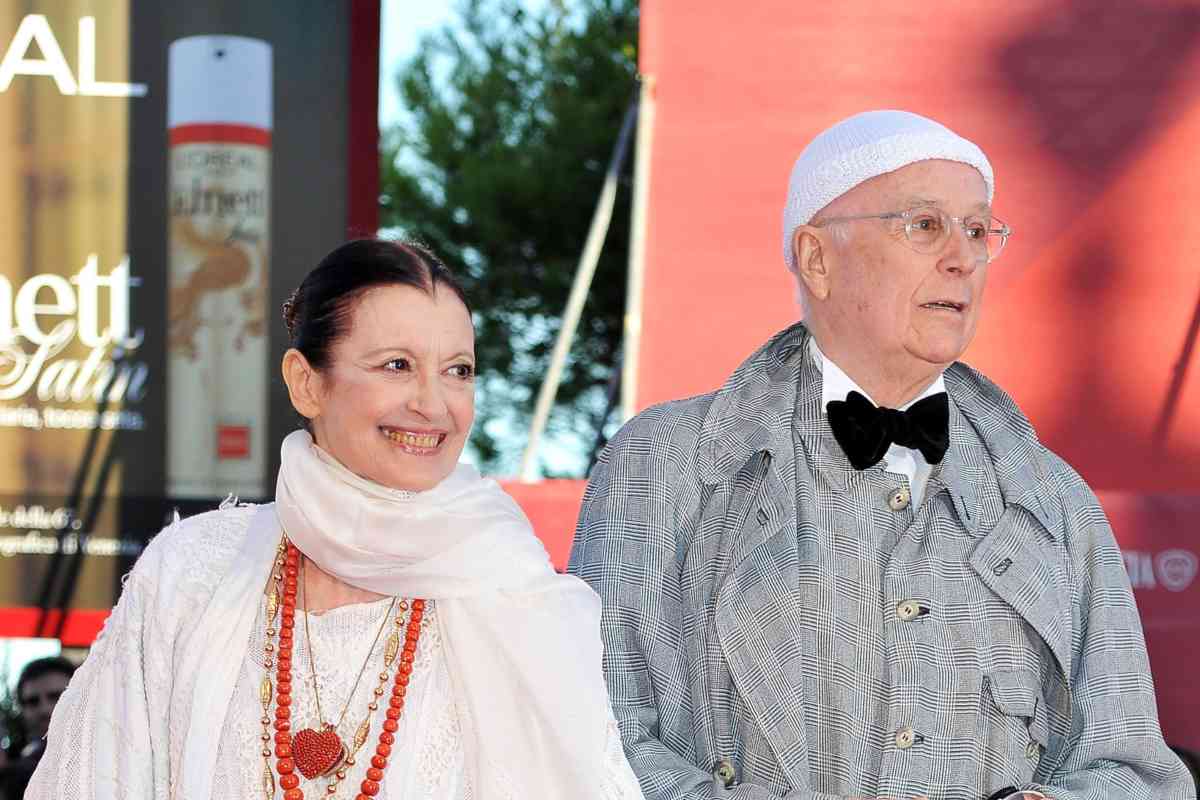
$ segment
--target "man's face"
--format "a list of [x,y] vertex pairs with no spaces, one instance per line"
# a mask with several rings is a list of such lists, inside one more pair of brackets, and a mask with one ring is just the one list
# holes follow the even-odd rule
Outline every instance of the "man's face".
[[68,675],[55,671],[27,680],[21,687],[19,699],[22,719],[31,741],[42,738],[46,735],[53,710],[69,681]]
[[[987,273],[986,257],[970,244],[961,226],[954,224],[946,243],[935,253],[917,253],[907,242],[903,219],[859,221],[831,226],[825,239],[832,245],[828,297],[819,310],[844,346],[856,349],[858,359],[897,373],[945,366],[959,358],[973,338],[977,325]],[[919,206],[935,206],[950,216],[961,217],[989,212],[986,186],[980,172],[967,165],[942,159],[918,162],[860,184],[821,213],[818,218],[904,211]]]

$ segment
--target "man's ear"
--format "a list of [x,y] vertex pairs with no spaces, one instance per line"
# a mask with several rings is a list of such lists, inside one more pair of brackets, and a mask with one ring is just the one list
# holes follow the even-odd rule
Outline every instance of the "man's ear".
[[322,376],[308,361],[302,353],[294,348],[290,348],[284,355],[281,366],[282,375],[287,388],[291,402],[296,411],[309,420],[318,417],[322,409],[323,391]]
[[827,298],[830,290],[829,267],[829,251],[822,237],[823,230],[809,225],[797,226],[793,233],[792,242],[792,253],[795,266],[793,270],[798,282],[802,284],[813,298],[823,300]]

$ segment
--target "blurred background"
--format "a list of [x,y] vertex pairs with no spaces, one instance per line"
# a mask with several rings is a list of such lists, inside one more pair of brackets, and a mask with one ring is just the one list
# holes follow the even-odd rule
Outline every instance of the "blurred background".
[[52,694],[57,666],[16,686],[26,663],[60,653],[77,663],[97,633],[133,560],[170,516],[209,509],[227,497],[270,499],[281,439],[298,424],[277,374],[287,335],[277,310],[307,271],[345,238],[374,234],[424,241],[462,275],[476,313],[479,415],[466,456],[521,501],[558,565],[565,564],[586,473],[607,440],[627,418],[652,403],[712,390],[761,342],[799,316],[780,252],[779,220],[791,163],[809,138],[839,119],[869,108],[902,108],[933,117],[981,145],[997,171],[995,211],[1016,233],[992,271],[982,330],[966,358],[1015,396],[1047,444],[1073,464],[1097,491],[1117,533],[1143,617],[1168,741],[1200,752],[1200,688],[1191,673],[1200,650],[1197,521],[1200,517],[1200,171],[1200,0],[938,0],[917,4],[618,0],[356,0],[275,4],[211,0],[0,0],[0,656],[0,741],[10,765],[31,757],[32,710]]

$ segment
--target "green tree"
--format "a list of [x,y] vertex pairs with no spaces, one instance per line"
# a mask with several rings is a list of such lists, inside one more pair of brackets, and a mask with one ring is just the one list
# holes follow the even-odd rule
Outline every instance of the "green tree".
[[[580,253],[626,109],[636,93],[637,0],[553,0],[532,10],[519,0],[467,0],[458,8],[459,22],[424,38],[416,54],[396,75],[405,119],[383,134],[381,221],[386,228],[427,243],[460,273],[475,308],[480,375],[478,419],[471,445],[486,470],[515,473],[538,389],[544,375]],[[619,366],[626,284],[631,169],[627,158],[608,235],[547,434],[552,446],[571,448],[579,465],[569,470],[580,475],[604,415],[610,380]]]
[[0,748],[10,755],[15,756],[26,743],[25,729],[21,718],[19,702],[14,689],[10,688],[12,678],[8,669],[8,662],[6,658],[0,670]]

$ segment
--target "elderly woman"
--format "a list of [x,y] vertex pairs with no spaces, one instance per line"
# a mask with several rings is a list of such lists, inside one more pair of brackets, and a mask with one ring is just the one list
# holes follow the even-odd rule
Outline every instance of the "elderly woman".
[[285,438],[274,505],[232,505],[175,523],[154,540],[134,568],[105,629],[59,703],[50,727],[47,749],[26,798],[373,798],[641,798],[624,756],[602,678],[598,598],[578,579],[557,575],[520,509],[497,485],[458,461],[474,417],[474,334],[466,299],[450,272],[428,251],[413,245],[362,239],[336,248],[304,281],[284,309],[292,342],[281,367],[291,400],[307,425]]

